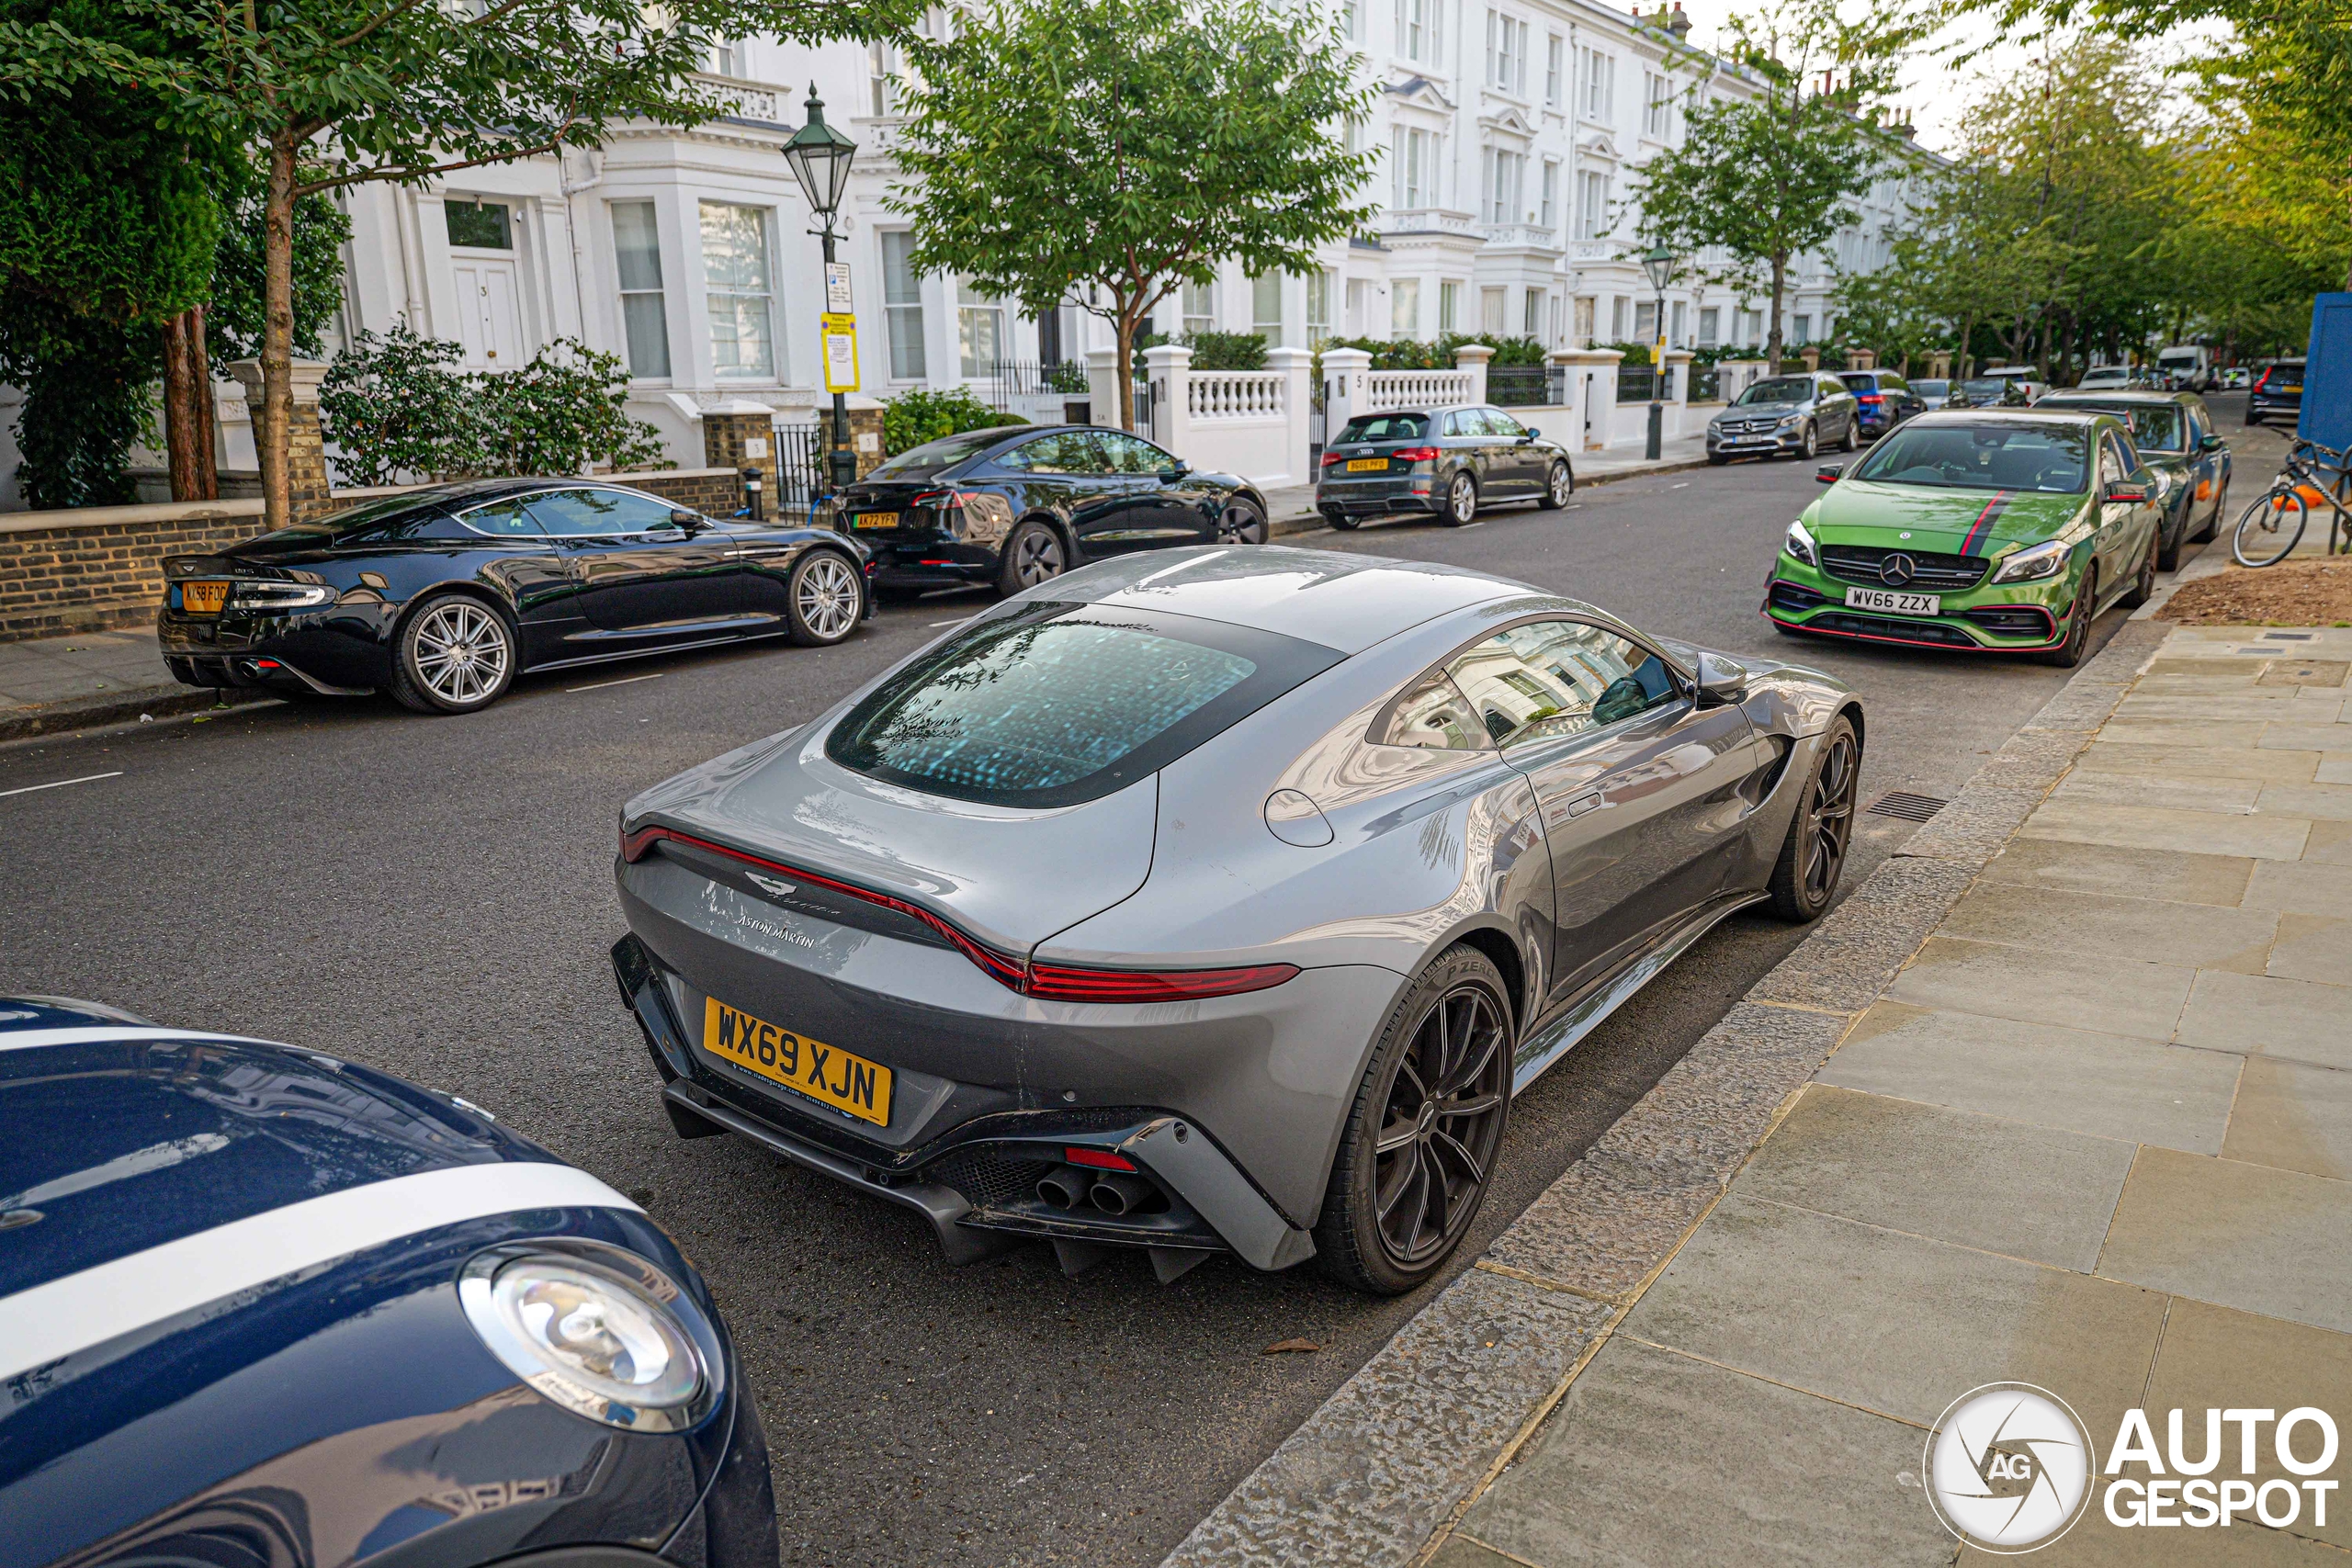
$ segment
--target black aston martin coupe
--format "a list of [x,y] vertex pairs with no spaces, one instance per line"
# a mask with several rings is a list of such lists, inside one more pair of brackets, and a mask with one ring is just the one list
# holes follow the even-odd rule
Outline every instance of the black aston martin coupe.
[[288,695],[357,695],[382,690],[420,713],[475,712],[499,698],[519,671],[572,665],[745,638],[784,636],[807,646],[840,643],[868,611],[871,554],[860,541],[830,529],[714,519],[624,485],[582,480],[496,479],[421,488],[249,540],[212,555],[167,558],[158,630],[162,649],[177,680],[197,686],[267,688]]

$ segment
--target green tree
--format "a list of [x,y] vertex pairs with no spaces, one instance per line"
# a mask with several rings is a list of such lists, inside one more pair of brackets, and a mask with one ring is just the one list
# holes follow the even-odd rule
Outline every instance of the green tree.
[[97,81],[143,96],[151,122],[255,150],[263,162],[263,405],[256,412],[267,521],[280,527],[291,511],[286,459],[295,333],[295,211],[302,197],[368,181],[419,182],[457,170],[600,142],[619,121],[699,125],[731,107],[726,93],[694,80],[715,39],[753,33],[806,40],[896,33],[919,11],[918,0],[518,0],[440,4],[418,0],[244,0],[243,5],[190,6],[180,0],[80,0],[49,17],[0,17],[0,94],[52,114],[77,86]]
[[[1734,19],[1733,60],[1758,85],[1754,97],[1726,97],[1691,107],[1682,144],[1653,156],[1634,184],[1642,237],[1689,256],[1716,247],[1729,261],[1699,268],[1713,280],[1770,299],[1767,358],[1778,366],[1783,351],[1782,312],[1791,263],[1824,244],[1860,216],[1852,199],[1867,189],[1894,140],[1863,115],[1863,106],[1891,86],[1894,60],[1909,35],[1875,21],[1851,26],[1840,20],[1833,0],[1779,0],[1749,17]],[[1835,91],[1805,90],[1816,75],[1835,73]]]
[[1013,299],[1033,314],[1072,301],[1110,322],[1116,337],[1119,422],[1131,427],[1133,342],[1154,306],[1185,282],[1211,282],[1219,262],[1238,258],[1253,276],[1308,270],[1319,246],[1362,227],[1371,209],[1357,203],[1374,155],[1344,152],[1332,130],[1370,104],[1333,17],[1245,0],[993,0],[950,41],[918,46],[899,160],[907,180],[892,188],[888,205],[916,220],[916,265],[960,275],[980,290]]
[[[207,324],[219,340],[219,359],[258,358],[261,355],[266,315],[266,217],[258,170],[229,194],[214,262]],[[295,352],[315,358],[323,353],[323,333],[342,305],[343,246],[353,231],[350,221],[327,195],[319,192],[298,199],[293,212],[291,268],[292,347]]]
[[[204,299],[220,217],[211,188],[234,157],[220,143],[156,126],[153,111],[102,79],[79,79],[30,104],[0,93],[0,376],[27,393],[16,431],[24,459],[17,479],[28,502],[41,508],[119,502],[135,499],[127,469],[129,450],[149,425],[149,389],[160,367],[163,323]],[[50,0],[0,0],[0,30],[101,22],[102,9]]]

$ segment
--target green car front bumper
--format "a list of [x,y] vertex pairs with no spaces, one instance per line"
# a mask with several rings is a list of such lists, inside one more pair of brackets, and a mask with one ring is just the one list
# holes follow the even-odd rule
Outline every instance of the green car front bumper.
[[[1761,613],[1779,626],[1792,631],[1865,642],[1970,651],[2022,652],[2053,648],[2064,640],[2087,552],[2078,547],[2062,572],[2041,580],[1993,585],[1990,581],[1998,564],[1989,558],[1921,554],[1920,559],[1941,564],[1984,558],[1983,571],[1973,586],[1953,587],[1923,581],[1904,586],[1902,592],[1935,593],[1938,615],[1898,613],[1849,604],[1849,590],[1884,591],[1889,585],[1860,566],[1830,562],[1833,570],[1802,561],[1783,548],[1768,578]],[[1967,569],[1954,565],[1946,570],[1963,577]]]

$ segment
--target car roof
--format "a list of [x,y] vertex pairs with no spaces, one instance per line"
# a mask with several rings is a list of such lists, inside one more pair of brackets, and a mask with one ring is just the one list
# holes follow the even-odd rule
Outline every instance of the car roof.
[[2112,422],[2115,415],[2098,409],[2047,408],[2041,401],[2026,408],[1939,409],[1915,417],[1909,424],[1941,426],[1982,423],[1988,421],[2023,424],[2046,423],[2082,424],[2095,423],[2103,419]]
[[2033,406],[2040,407],[2096,397],[2104,404],[2148,405],[2167,404],[2182,406],[2199,400],[2195,393],[2184,391],[2166,391],[2146,389],[2085,389],[2078,388],[2058,390],[2046,395]]
[[1542,592],[1517,581],[1441,563],[1268,545],[1249,547],[1195,547],[1115,558],[1063,577],[1034,592],[1040,598],[1169,612],[1265,630],[1353,654],[1420,623],[1466,608]]

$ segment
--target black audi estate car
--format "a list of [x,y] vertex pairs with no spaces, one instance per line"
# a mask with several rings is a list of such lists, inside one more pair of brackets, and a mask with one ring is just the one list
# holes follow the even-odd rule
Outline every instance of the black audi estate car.
[[1573,494],[1575,480],[1567,450],[1499,409],[1482,404],[1384,411],[1353,417],[1326,446],[1318,466],[1315,504],[1326,522],[1335,529],[1353,529],[1367,519],[1397,514],[1432,514],[1450,526],[1468,525],[1483,503],[1532,499],[1539,511],[1563,507]]
[[841,527],[872,554],[876,586],[915,591],[980,582],[1011,595],[1091,561],[1142,550],[1217,543],[1262,544],[1268,536],[1267,502],[1256,488],[1234,476],[1200,471],[1150,442],[1124,431],[1091,425],[978,429],[941,438],[895,455],[842,492],[837,513]]
[[263,688],[288,697],[352,696],[384,691],[416,712],[456,715],[482,709],[504,694],[518,671],[575,665],[745,638],[782,636],[808,646],[844,640],[868,611],[868,554],[856,541],[823,528],[715,519],[621,484],[542,479],[493,479],[421,488],[257,537],[210,555],[166,558],[158,640],[175,677],[192,686]]

